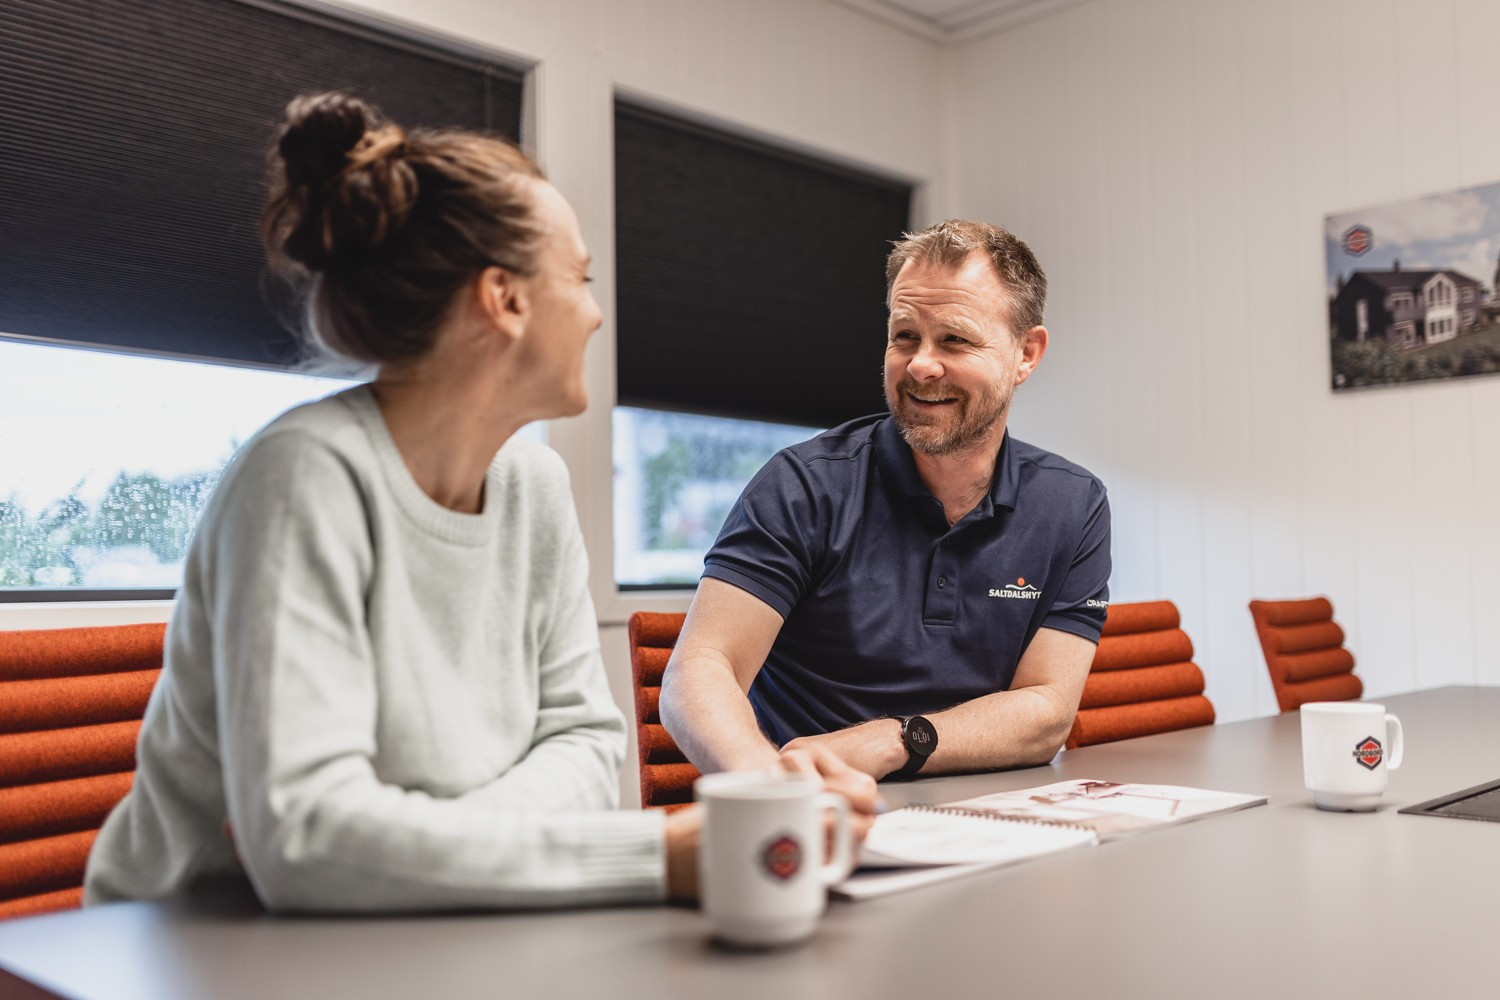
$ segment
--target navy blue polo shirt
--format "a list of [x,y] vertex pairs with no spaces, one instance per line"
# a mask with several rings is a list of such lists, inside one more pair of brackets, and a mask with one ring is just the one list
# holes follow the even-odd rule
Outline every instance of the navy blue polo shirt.
[[910,449],[888,415],[854,420],[779,453],[750,481],[705,559],[705,575],[732,584],[758,597],[780,613],[785,622],[749,693],[761,728],[778,747],[794,737],[833,731],[872,719],[937,711],[1009,687],[1022,654],[1040,627],[1059,629],[1097,642],[1105,616],[1110,559],[1110,522],[1106,492],[1099,480],[1078,465],[1005,435],[990,492],[952,528],[920,477]]

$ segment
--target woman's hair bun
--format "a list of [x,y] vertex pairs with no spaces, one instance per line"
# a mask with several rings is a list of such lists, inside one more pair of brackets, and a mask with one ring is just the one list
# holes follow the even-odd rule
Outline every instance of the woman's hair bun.
[[312,271],[324,271],[365,259],[399,228],[414,203],[418,187],[416,174],[404,157],[406,139],[398,127],[386,121],[371,104],[344,92],[328,92],[297,97],[287,106],[285,122],[275,144],[271,167],[272,199],[265,218],[267,246]]
[[341,173],[347,162],[348,155],[368,132],[382,124],[376,110],[360,99],[341,92],[330,92],[300,96],[293,100],[286,109],[286,119],[277,144],[277,150],[284,164],[287,183],[291,186],[322,187]]

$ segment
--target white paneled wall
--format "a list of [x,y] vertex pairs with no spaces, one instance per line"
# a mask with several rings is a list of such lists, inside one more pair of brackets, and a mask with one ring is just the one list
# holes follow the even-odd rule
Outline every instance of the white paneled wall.
[[1330,595],[1372,694],[1458,682],[1500,683],[1500,627],[1486,609],[1500,600],[1500,544],[1490,515],[1500,484],[1500,378],[1330,394],[1321,228],[1324,213],[1500,179],[1500,131],[1485,124],[1500,6],[1481,0],[1097,0],[963,48],[950,73],[960,129],[951,186],[955,210],[1007,224],[1032,243],[1052,278],[1052,351],[1017,399],[1017,435],[1056,449],[1095,470],[1110,485],[1114,512],[1115,600],[1170,597],[1179,603],[1222,720],[1270,713],[1276,709],[1245,605],[1253,597]]

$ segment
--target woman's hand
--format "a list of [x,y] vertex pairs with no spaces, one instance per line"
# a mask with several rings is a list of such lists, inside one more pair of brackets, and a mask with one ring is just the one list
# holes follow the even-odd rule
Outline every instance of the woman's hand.
[[699,874],[698,863],[703,817],[703,807],[695,804],[667,815],[665,825],[666,878],[667,896],[669,900],[696,904],[699,897]]

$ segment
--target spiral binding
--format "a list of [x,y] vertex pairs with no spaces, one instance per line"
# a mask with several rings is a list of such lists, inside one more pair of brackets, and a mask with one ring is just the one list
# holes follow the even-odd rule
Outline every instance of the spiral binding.
[[905,806],[901,808],[910,811],[967,817],[1018,825],[1058,828],[1094,833],[1094,828],[1085,823],[1028,816],[1011,816],[991,810],[974,809],[965,807],[924,804],[919,803]]

